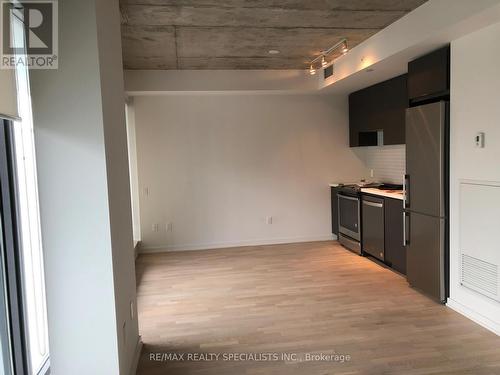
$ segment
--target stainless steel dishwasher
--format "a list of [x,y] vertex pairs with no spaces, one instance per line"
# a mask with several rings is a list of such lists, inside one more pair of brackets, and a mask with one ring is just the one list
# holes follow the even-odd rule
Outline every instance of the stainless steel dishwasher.
[[364,252],[384,261],[385,246],[384,229],[384,200],[379,198],[368,196],[362,196],[362,248]]

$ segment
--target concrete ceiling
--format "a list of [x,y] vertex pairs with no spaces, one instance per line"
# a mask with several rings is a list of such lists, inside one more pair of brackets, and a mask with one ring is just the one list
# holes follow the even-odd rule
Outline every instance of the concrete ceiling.
[[[125,69],[306,69],[312,59],[344,37],[348,39],[350,49],[428,0],[121,0],[123,56]],[[280,50],[278,55],[270,55],[268,50]]]

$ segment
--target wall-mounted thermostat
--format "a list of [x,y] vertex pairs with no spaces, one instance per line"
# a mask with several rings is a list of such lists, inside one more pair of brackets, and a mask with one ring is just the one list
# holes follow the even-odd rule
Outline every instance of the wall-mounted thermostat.
[[481,132],[478,132],[475,137],[475,146],[478,148],[484,148],[485,146],[485,133]]

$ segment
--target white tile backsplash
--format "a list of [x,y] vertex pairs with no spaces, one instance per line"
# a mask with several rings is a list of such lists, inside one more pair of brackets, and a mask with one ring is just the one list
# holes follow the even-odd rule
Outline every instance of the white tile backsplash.
[[364,163],[367,169],[374,171],[374,175],[371,179],[382,182],[402,184],[403,176],[405,174],[406,164],[406,160],[405,155],[406,149],[405,145],[393,145],[391,146],[384,146],[362,147],[356,148],[356,153]]

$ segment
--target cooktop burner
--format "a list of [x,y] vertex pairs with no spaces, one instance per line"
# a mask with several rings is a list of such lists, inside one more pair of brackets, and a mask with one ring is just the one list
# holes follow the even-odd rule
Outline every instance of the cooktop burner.
[[403,185],[397,184],[389,184],[383,183],[385,184],[381,184],[378,188],[382,190],[401,190],[403,189]]
[[339,193],[352,196],[358,196],[361,194],[361,190],[362,186],[358,184],[351,184],[347,185],[340,185],[339,188]]
[[373,183],[359,182],[361,183],[347,184],[343,184],[339,185],[339,192],[343,194],[354,196],[360,196],[362,188],[374,188],[382,190],[402,190],[402,185],[382,183]]

